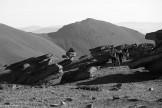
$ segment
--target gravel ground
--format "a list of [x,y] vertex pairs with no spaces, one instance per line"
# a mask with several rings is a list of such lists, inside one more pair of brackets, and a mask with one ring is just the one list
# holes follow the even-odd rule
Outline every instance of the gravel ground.
[[158,78],[151,75],[145,70],[143,68],[135,69],[130,70],[127,66],[113,67],[106,67],[106,66],[95,72],[95,77],[86,80],[74,82],[75,83],[69,83],[62,85],[40,86],[31,86],[19,85],[15,88],[10,87],[9,85],[5,84],[1,87],[0,94],[0,108],[57,108],[162,108],[162,79],[158,79]]

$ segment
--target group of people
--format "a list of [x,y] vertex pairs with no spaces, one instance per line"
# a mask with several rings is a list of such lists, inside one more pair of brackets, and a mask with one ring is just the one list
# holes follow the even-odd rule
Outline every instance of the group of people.
[[118,50],[113,47],[110,49],[110,51],[111,61],[113,65],[114,66],[119,65],[120,66],[124,59],[125,56],[125,59],[128,58],[129,54],[128,56],[129,52],[128,54],[128,49],[126,48]]

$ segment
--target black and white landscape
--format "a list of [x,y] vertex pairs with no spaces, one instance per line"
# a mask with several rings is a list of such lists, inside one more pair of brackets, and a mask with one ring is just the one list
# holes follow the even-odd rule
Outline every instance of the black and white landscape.
[[[16,0],[12,1],[6,0],[0,0],[0,107],[5,108],[13,107],[16,108],[161,108],[162,106],[162,22],[160,13],[162,1],[158,0],[140,0],[142,1],[128,0],[99,0],[101,1],[93,0],[70,0],[66,1],[60,0],[41,0],[37,1],[29,0]],[[72,47],[76,52],[77,56],[72,59],[68,56],[67,51]],[[113,51],[112,52],[113,46],[116,50],[117,55],[122,51],[122,62],[120,62],[120,57],[112,55]],[[115,59],[114,63],[111,61]]]

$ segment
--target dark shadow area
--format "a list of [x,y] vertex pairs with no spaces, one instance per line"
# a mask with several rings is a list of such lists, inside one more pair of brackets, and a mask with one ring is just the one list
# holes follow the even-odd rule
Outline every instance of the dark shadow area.
[[[113,64],[110,62],[105,63],[107,64],[99,65],[103,68],[110,67],[113,67]],[[125,61],[120,64],[121,65],[115,65],[118,66],[128,66],[131,62],[131,60],[127,61]]]
[[77,85],[96,85],[101,84],[116,83],[126,83],[139,82],[151,80],[158,79],[160,76],[160,74],[145,72],[137,72],[139,71],[135,72],[134,74],[117,74],[109,75],[97,78],[93,80],[85,82],[78,83]]
[[74,70],[70,71],[69,71],[63,74],[61,80],[59,84],[61,85],[67,83],[71,83],[75,81],[74,78],[75,77],[78,70],[72,71]]

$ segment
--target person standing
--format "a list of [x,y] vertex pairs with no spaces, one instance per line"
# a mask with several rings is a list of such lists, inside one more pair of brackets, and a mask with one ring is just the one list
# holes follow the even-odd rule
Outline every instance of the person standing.
[[117,58],[117,53],[116,55],[117,51],[114,47],[112,47],[110,52],[111,60],[114,67],[115,65],[117,60],[116,56]]
[[123,61],[123,54],[122,50],[118,50],[117,53],[117,57],[118,61],[117,61],[120,66]]
[[126,46],[123,50],[123,55],[126,61],[129,57],[129,52],[127,47]]

